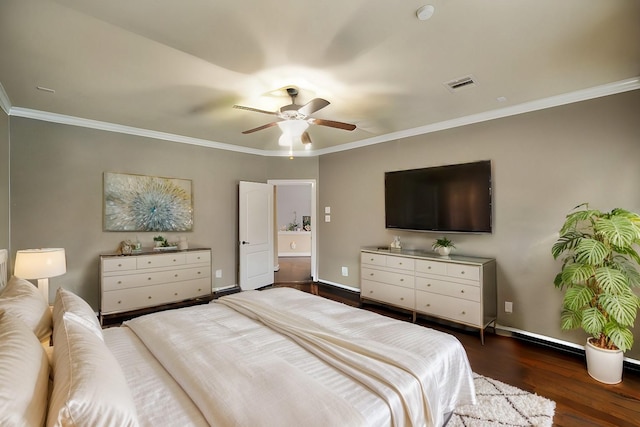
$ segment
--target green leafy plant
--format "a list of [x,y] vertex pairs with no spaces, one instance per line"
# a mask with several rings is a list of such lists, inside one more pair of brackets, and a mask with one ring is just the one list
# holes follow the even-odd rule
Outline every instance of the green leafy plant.
[[443,237],[438,239],[431,245],[434,250],[440,247],[456,248],[452,241],[446,238],[447,237]]
[[593,337],[591,343],[600,348],[626,351],[633,346],[633,336],[632,329],[640,304],[640,298],[634,293],[633,288],[640,286],[640,274],[638,268],[640,257],[634,246],[640,245],[640,218],[638,214],[617,208],[608,213],[588,208],[588,204],[581,204],[566,216],[566,220],[559,232],[560,236],[552,248],[552,254],[555,260],[563,256],[562,268],[555,278],[554,283],[555,287],[565,291],[562,308],[561,321],[561,328],[565,330],[581,328]]

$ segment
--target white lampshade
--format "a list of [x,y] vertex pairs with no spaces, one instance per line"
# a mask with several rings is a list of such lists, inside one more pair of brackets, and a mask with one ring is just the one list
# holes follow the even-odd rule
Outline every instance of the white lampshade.
[[309,124],[306,120],[284,120],[277,123],[283,133],[279,139],[279,145],[289,147],[293,146],[293,144],[297,142],[301,142],[301,136],[304,131],[308,128]]
[[48,302],[49,299],[48,278],[59,276],[66,273],[66,264],[65,249],[61,248],[44,248],[42,249],[29,249],[17,251],[14,272],[15,276],[25,279],[38,279],[38,287]]

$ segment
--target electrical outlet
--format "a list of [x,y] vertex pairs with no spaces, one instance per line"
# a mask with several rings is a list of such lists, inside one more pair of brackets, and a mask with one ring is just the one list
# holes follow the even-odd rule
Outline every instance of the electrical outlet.
[[505,301],[505,312],[508,313],[512,313],[513,311],[513,303],[510,301]]
[[219,269],[215,271],[215,277],[218,278],[222,278],[222,271],[223,270]]
[[342,268],[342,276],[343,276],[347,277],[348,275],[348,267],[344,266]]

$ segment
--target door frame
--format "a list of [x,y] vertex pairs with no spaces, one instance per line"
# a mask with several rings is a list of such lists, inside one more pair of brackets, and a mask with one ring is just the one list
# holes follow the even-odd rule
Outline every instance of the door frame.
[[296,186],[307,185],[310,187],[311,197],[311,257],[311,274],[313,282],[317,281],[317,240],[316,236],[317,230],[317,199],[316,201],[317,194],[316,189],[317,185],[315,179],[291,179],[283,180],[274,179],[266,181],[269,184],[273,184],[276,189],[275,193],[276,197],[274,199],[274,207],[277,206],[277,186],[298,185]]

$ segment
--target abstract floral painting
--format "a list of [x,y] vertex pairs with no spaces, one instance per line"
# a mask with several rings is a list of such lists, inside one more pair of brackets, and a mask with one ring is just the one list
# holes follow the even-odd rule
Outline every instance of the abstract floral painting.
[[193,224],[192,189],[192,180],[104,172],[104,227],[106,231],[191,231]]

